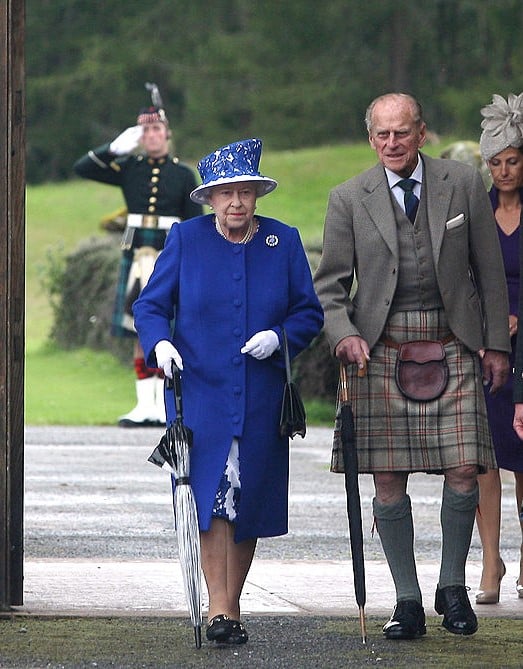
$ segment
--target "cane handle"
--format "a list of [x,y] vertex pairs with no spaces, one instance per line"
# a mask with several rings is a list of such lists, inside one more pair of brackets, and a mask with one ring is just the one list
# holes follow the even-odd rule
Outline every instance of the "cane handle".
[[[340,390],[339,393],[341,402],[348,402],[349,398],[349,390],[347,373],[347,369],[345,365],[340,362],[339,379]],[[364,359],[363,363],[363,367],[358,369],[357,374],[358,377],[361,378],[365,377],[367,370],[366,362]]]
[[367,363],[365,359],[363,359],[362,366],[361,368],[358,368],[357,375],[360,379],[361,378],[365,377],[367,370]]

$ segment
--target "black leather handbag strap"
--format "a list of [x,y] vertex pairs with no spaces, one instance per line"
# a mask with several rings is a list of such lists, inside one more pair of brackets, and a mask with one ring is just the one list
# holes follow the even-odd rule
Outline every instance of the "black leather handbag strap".
[[285,360],[286,374],[287,383],[291,384],[291,369],[288,345],[286,332],[284,328],[282,328],[283,351]]

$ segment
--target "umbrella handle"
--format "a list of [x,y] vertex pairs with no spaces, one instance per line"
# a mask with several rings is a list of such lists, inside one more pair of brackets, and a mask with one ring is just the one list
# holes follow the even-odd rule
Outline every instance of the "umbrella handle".
[[348,382],[346,366],[340,362],[339,377],[339,398],[342,403],[346,403],[349,401],[348,386]]
[[176,365],[172,359],[171,363],[172,377],[172,385],[169,386],[174,389],[174,395],[176,414],[177,418],[183,419],[183,406],[182,401],[181,380],[181,376],[179,368]]

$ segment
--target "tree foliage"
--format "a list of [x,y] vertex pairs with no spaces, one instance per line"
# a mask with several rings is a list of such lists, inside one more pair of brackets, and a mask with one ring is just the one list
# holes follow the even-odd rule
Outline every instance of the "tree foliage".
[[30,182],[70,178],[72,162],[88,149],[109,140],[135,121],[137,109],[150,102],[143,83],[150,80],[158,83],[170,118],[177,150],[182,159],[197,158],[221,144],[248,136],[261,136],[271,148],[283,149],[362,139],[364,132],[362,121],[367,103],[375,96],[394,89],[413,93],[423,104],[430,129],[437,133],[451,133],[474,139],[479,135],[479,107],[489,103],[493,92],[504,94],[523,91],[523,5],[520,0],[416,0],[330,0],[322,5],[312,0],[158,0],[150,5],[137,0],[93,2],[89,0],[26,0],[27,51],[28,177]]
[[50,339],[66,350],[82,347],[109,351],[122,361],[128,363],[132,358],[133,340],[111,337],[111,325],[120,256],[119,235],[96,236],[85,240],[64,259],[60,254],[48,255],[44,284],[50,298],[54,319]]

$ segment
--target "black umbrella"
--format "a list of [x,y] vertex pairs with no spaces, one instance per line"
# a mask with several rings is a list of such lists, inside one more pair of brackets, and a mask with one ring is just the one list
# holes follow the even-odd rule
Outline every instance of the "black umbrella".
[[354,584],[356,600],[359,607],[359,613],[362,642],[366,645],[366,627],[364,607],[366,602],[365,569],[364,560],[362,523],[358,476],[358,463],[354,431],[354,419],[351,405],[349,401],[347,373],[345,365],[340,364],[340,379],[338,413],[337,418],[340,423],[340,435],[344,462],[345,482],[351,551],[354,579]]
[[196,648],[201,648],[202,609],[201,598],[201,560],[199,530],[195,499],[190,483],[190,449],[192,445],[192,431],[184,425],[182,405],[180,371],[173,366],[173,383],[169,383],[167,387],[169,391],[173,390],[176,409],[176,419],[171,424],[148,460],[158,466],[167,468],[174,476],[176,484],[174,492],[174,512],[180,562],[186,599],[195,635]]

